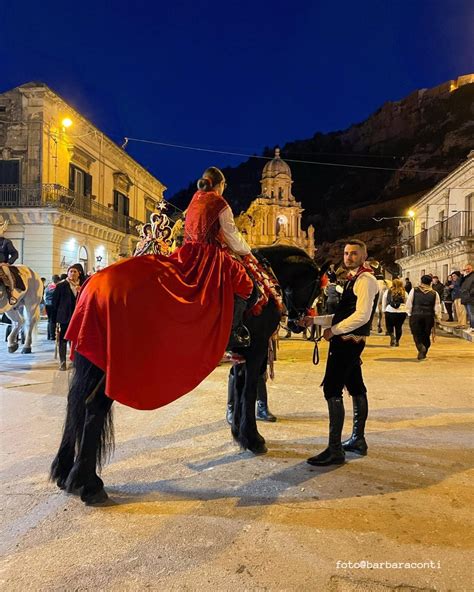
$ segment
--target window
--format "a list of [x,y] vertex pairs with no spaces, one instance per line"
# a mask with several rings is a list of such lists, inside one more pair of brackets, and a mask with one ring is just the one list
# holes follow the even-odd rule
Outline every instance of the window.
[[69,176],[69,189],[75,193],[80,196],[85,196],[90,197],[92,193],[92,176],[83,170],[76,166],[70,163]]
[[87,274],[88,270],[88,252],[86,248],[87,247],[81,246],[79,252],[79,262],[82,266],[84,270],[84,273]]
[[0,160],[0,185],[8,184],[12,184],[17,185],[20,183],[20,168],[19,163],[21,162],[17,159],[11,159],[9,160]]
[[443,267],[442,278],[439,280],[443,282],[443,283],[447,281],[447,277],[449,272],[448,271],[448,264],[443,264]]
[[128,197],[118,191],[114,190],[114,201],[113,205],[114,211],[125,216],[129,216],[129,203],[130,201]]

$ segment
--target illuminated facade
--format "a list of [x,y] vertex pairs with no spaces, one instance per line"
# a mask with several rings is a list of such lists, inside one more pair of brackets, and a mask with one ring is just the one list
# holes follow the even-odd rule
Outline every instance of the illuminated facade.
[[402,277],[408,277],[417,283],[422,275],[429,273],[439,276],[440,280],[445,281],[450,273],[455,270],[461,270],[466,263],[474,261],[474,151],[471,151],[466,160],[412,206],[414,219],[400,224],[397,262],[400,267]]
[[301,229],[301,218],[303,209],[292,194],[292,177],[290,167],[280,156],[280,150],[277,148],[273,159],[266,164],[263,170],[261,182],[261,194],[252,202],[247,211],[243,213],[235,220],[239,229],[246,238],[251,247],[258,247],[282,244],[296,246],[306,251],[310,257],[314,257],[315,250],[314,239],[314,228],[310,225],[307,232]]
[[81,262],[87,271],[94,271],[115,261],[121,254],[130,255],[138,238],[135,226],[149,217],[163,197],[165,186],[43,83],[28,83],[0,95],[0,214],[10,222],[6,236],[12,239],[20,254],[20,261],[48,279],[53,273],[63,273],[71,263]]

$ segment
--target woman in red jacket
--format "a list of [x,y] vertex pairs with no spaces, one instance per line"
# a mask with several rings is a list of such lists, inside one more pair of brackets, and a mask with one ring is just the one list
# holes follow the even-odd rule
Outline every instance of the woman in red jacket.
[[[229,248],[241,255],[250,255],[250,249],[235,227],[230,207],[222,196],[225,186],[225,177],[219,169],[211,167],[203,174],[186,214],[184,244],[170,256],[150,255],[122,260],[92,276],[82,290],[67,335],[77,351],[106,373],[106,395],[128,406],[140,409],[155,409],[172,401],[192,390],[217,366],[228,344],[232,326],[236,329],[243,314],[244,302],[252,292],[253,285],[242,264],[230,256]],[[229,346],[243,347],[245,338],[234,333]],[[234,294],[236,302],[234,322]]]

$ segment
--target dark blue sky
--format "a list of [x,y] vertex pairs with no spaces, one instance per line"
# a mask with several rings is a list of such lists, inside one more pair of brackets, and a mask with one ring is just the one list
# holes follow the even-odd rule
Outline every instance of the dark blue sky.
[[[201,1],[121,0],[72,3],[30,0],[4,3],[0,25],[0,92],[34,79],[47,83],[119,144],[125,136],[245,153],[260,153],[263,147],[312,136],[316,131],[336,131],[364,119],[386,101],[401,99],[416,88],[430,87],[474,70],[473,30],[474,4],[471,0],[399,0],[287,1],[275,0]],[[206,165],[238,165],[240,158],[130,143],[127,150],[168,186],[167,197],[199,176]]]

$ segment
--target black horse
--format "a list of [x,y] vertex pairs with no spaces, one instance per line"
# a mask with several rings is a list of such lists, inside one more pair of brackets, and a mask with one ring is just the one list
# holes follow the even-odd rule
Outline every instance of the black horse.
[[[73,376],[68,395],[66,418],[60,447],[51,467],[50,477],[60,488],[72,493],[79,493],[86,504],[103,503],[107,498],[103,482],[97,473],[113,447],[112,400],[105,395],[105,373],[76,351]],[[241,447],[257,454],[266,452],[265,440],[258,432],[255,417],[255,405],[258,380],[267,357],[269,339],[278,327],[281,317],[277,304],[271,299],[258,317],[249,317],[246,323],[251,335],[251,346],[240,352],[245,359],[238,373],[232,434]],[[290,287],[292,291],[292,300],[289,304],[290,314],[298,331],[295,321],[311,304],[319,289],[319,269],[303,250],[291,247],[270,247],[259,249],[256,255],[268,259],[283,288]]]
[[[229,399],[232,421],[231,426],[233,437],[244,449],[248,449],[257,454],[261,454],[267,451],[264,438],[258,432],[255,414],[255,407],[259,381],[263,381],[267,365],[269,340],[277,329],[281,319],[281,315],[272,302],[271,301],[260,317],[250,317],[244,321],[250,332],[252,341],[250,347],[238,351],[245,357],[246,363],[232,368],[229,377]],[[320,269],[304,250],[294,247],[281,245],[256,249],[253,252],[258,259],[268,262],[285,296],[288,318],[288,326],[293,333],[300,333],[304,329],[298,324],[320,292]]]

